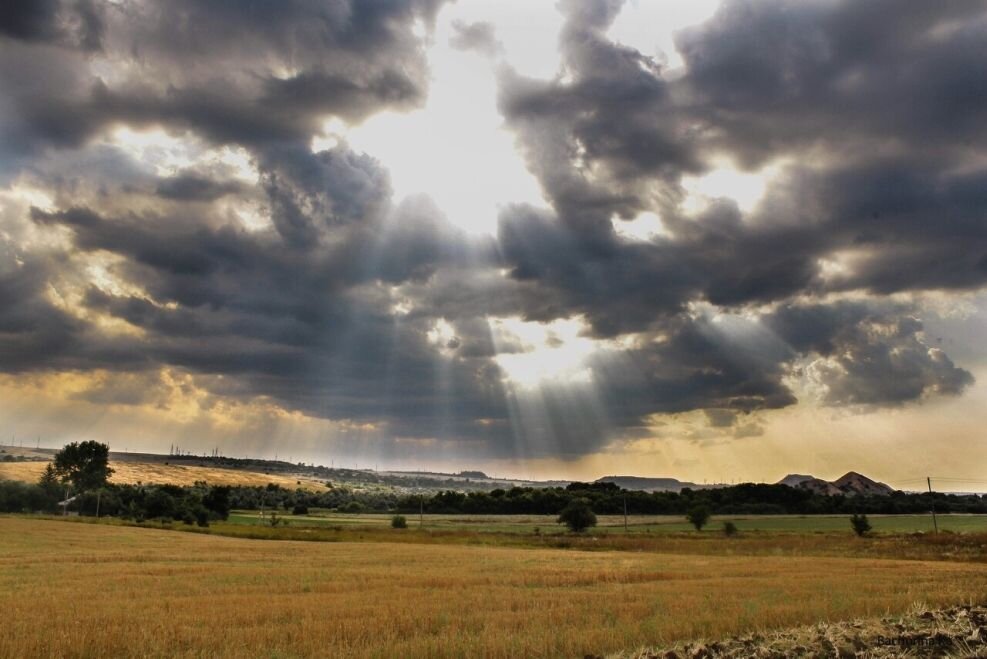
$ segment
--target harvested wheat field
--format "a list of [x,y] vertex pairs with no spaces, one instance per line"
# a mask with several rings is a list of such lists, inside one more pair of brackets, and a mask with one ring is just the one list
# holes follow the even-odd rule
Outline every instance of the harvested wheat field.
[[[290,489],[300,488],[314,490],[325,490],[325,484],[308,479],[298,479],[280,474],[267,474],[242,470],[147,462],[127,462],[111,461],[110,466],[115,470],[109,482],[121,484],[134,484],[138,483],[153,484],[191,485],[202,480],[212,485],[251,486],[264,486],[271,483]],[[25,482],[37,482],[48,462],[0,462],[0,480],[13,480]]]
[[931,606],[980,599],[987,590],[987,565],[863,559],[673,555],[378,543],[324,543],[247,540],[158,530],[8,517],[0,518],[0,605],[3,615],[0,656],[143,656],[234,657],[255,656],[454,657],[581,656],[802,624],[906,611],[918,601]]

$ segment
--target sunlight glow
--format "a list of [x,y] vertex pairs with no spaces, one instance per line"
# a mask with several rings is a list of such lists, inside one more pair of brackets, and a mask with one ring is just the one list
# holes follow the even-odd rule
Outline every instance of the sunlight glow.
[[168,176],[197,162],[199,149],[194,148],[187,140],[171,136],[162,129],[136,130],[126,126],[120,126],[113,130],[107,141],[121,150],[138,162],[150,166],[158,176]]
[[625,221],[615,217],[612,221],[614,229],[618,236],[633,242],[649,242],[668,233],[658,215],[651,212],[643,212],[631,221]]
[[[585,364],[585,359],[596,350],[595,341],[580,335],[586,327],[582,319],[564,319],[542,324],[513,317],[490,319],[491,331],[499,353],[495,359],[511,383],[521,388],[535,388],[541,384],[550,381],[571,384],[586,384],[592,381],[592,374]],[[503,346],[512,346],[510,353],[500,351]]]
[[106,137],[106,143],[121,150],[137,162],[150,167],[156,176],[173,176],[181,170],[193,166],[199,167],[220,165],[228,175],[249,183],[257,182],[258,173],[252,158],[246,149],[236,146],[211,147],[194,137],[173,135],[160,128],[139,130],[126,126],[118,126]]
[[713,199],[726,197],[735,201],[742,212],[747,213],[753,210],[764,196],[768,182],[774,172],[774,168],[767,167],[758,172],[751,173],[738,170],[730,163],[720,161],[714,169],[700,176],[687,176],[682,178],[682,185],[689,195],[682,207],[691,214],[701,212]]
[[447,356],[452,354],[458,345],[455,330],[450,323],[445,320],[440,318],[427,333],[427,337],[430,343],[437,348],[439,352]]
[[424,193],[431,197],[454,225],[474,234],[495,233],[499,209],[507,204],[525,202],[544,205],[539,186],[514,148],[513,137],[503,126],[496,104],[496,82],[491,61],[476,53],[454,50],[448,42],[453,33],[452,22],[458,15],[445,11],[439,16],[434,42],[429,51],[432,78],[425,107],[407,113],[387,112],[376,115],[360,125],[340,132],[338,122],[325,128],[326,137],[313,144],[318,148],[333,143],[333,134],[344,138],[353,149],[371,154],[388,167],[396,202],[409,195]]

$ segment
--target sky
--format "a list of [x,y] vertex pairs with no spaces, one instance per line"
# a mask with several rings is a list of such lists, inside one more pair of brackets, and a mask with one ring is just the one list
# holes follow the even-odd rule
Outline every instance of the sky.
[[483,471],[521,478],[591,479],[610,474],[675,477],[698,482],[774,481],[792,472],[833,479],[852,469],[909,490],[930,474],[946,489],[984,489],[987,479],[987,55],[987,3],[830,0],[458,0],[6,0],[0,17],[0,441],[47,446],[94,438],[116,450],[218,452],[361,468]]

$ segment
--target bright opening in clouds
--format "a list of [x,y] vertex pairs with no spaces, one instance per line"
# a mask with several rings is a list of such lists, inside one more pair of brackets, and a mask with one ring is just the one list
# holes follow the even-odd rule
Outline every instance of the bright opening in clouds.
[[[987,467],[982,446],[987,355],[982,346],[987,280],[987,97],[984,92],[987,15],[979,3],[565,0],[560,2],[292,0],[278,3],[132,2],[49,0],[11,3],[0,15],[0,413],[11,433],[52,444],[89,438],[158,452],[174,442],[241,455],[291,454],[307,461],[470,467],[576,479],[621,472],[699,479],[775,479],[790,471],[836,476],[852,468],[892,483],[933,470],[964,475]],[[949,446],[930,455],[929,441]]]

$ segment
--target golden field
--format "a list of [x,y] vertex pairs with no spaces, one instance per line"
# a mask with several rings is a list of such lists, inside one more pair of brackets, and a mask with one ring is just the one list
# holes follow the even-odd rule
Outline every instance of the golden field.
[[701,636],[716,637],[751,630],[904,611],[919,602],[931,605],[983,600],[987,592],[987,564],[812,557],[677,555],[650,553],[388,543],[263,541],[110,525],[76,523],[20,517],[0,517],[0,609],[3,613],[0,656],[302,657],[309,656],[395,657],[549,657],[607,653]]
[[[120,484],[134,484],[138,483],[153,484],[192,485],[198,481],[205,481],[212,485],[251,486],[264,486],[271,483],[290,489],[300,488],[314,490],[325,490],[325,484],[309,479],[297,479],[289,476],[241,470],[205,467],[190,465],[172,465],[154,462],[127,462],[111,461],[110,466],[116,471],[109,481]],[[0,462],[0,480],[12,480],[36,483],[48,462],[36,462]]]

